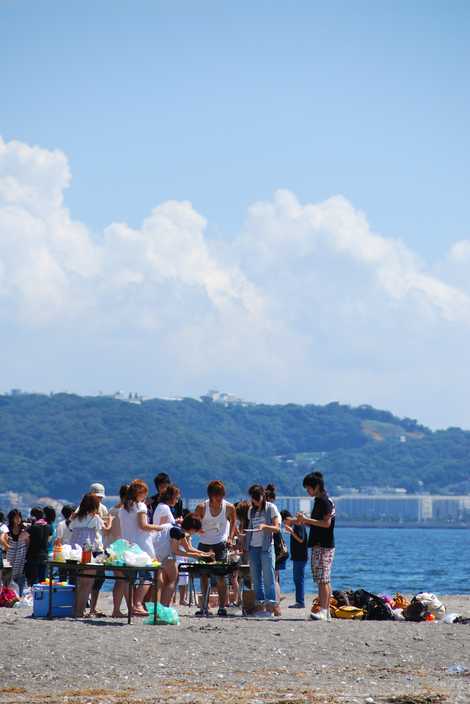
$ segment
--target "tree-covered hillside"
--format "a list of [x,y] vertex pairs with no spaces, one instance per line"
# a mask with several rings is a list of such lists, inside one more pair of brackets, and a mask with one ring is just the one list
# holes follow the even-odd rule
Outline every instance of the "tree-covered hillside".
[[54,396],[28,395],[0,397],[0,491],[10,490],[74,499],[93,481],[104,481],[109,493],[116,493],[121,482],[139,476],[150,482],[156,471],[168,471],[187,496],[201,496],[209,479],[222,478],[232,496],[244,495],[249,483],[274,481],[281,494],[301,494],[301,479],[315,455],[327,473],[330,486],[406,486],[410,489],[446,490],[447,486],[459,491],[470,475],[470,433],[455,429],[433,433],[413,420],[397,418],[390,413],[365,406],[353,408],[335,403],[325,405],[229,406],[186,399],[182,401],[149,400],[139,405],[104,397],[83,397],[58,393]]

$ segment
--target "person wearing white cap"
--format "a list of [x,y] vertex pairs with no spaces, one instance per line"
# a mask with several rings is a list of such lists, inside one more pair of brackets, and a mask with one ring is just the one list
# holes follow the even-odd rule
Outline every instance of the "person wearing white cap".
[[[90,616],[94,616],[101,617],[105,615],[104,613],[97,611],[96,607],[98,601],[99,593],[105,581],[105,576],[101,577],[96,577],[93,584],[90,599]],[[102,520],[106,521],[109,515],[109,511],[103,503],[103,499],[106,497],[104,484],[96,482],[90,485],[89,493],[96,495],[100,499],[99,511],[99,515]]]

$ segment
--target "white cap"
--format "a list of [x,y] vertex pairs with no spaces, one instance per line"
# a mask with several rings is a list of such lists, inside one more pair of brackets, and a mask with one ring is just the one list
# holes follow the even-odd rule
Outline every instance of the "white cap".
[[99,483],[92,483],[90,487],[90,493],[94,494],[101,498],[105,498],[105,488],[103,484]]

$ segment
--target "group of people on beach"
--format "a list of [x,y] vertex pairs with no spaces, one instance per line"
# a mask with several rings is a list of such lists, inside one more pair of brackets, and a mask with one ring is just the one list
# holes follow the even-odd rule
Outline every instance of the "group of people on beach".
[[[224,484],[218,480],[211,481],[207,488],[207,498],[191,512],[184,509],[180,491],[163,472],[154,478],[156,494],[150,497],[147,484],[139,478],[121,486],[118,503],[109,510],[104,506],[105,488],[100,482],[92,484],[77,506],[62,506],[62,520],[56,522],[56,513],[52,507],[34,507],[25,521],[17,508],[10,511],[6,519],[0,514],[0,561],[3,553],[11,566],[11,578],[21,594],[26,583],[30,586],[45,579],[48,556],[54,544],[90,545],[95,558],[104,555],[107,547],[120,538],[138,546],[152,559],[161,563],[158,579],[159,601],[166,606],[172,604],[179,590],[179,605],[187,605],[187,575],[179,572],[179,564],[193,559],[226,562],[229,555],[240,555],[240,564],[248,564],[251,583],[256,602],[254,611],[257,616],[280,615],[279,571],[285,567],[288,554],[281,529],[289,534],[296,600],[289,608],[305,608],[304,580],[309,548],[313,576],[318,585],[320,609],[310,615],[317,620],[329,620],[329,605],[331,593],[331,571],[334,555],[335,505],[326,491],[322,474],[317,471],[305,475],[302,486],[314,501],[311,516],[299,512],[294,516],[277,508],[275,486],[255,484],[249,487],[247,499],[233,503],[227,502]],[[102,575],[92,578],[80,578],[76,603],[76,615],[83,615],[88,605],[90,617],[103,615],[98,608],[98,597],[106,576],[103,569]],[[137,575],[131,608],[134,615],[147,615],[145,604],[150,595],[152,576],[144,567]],[[217,578],[218,616],[227,616],[230,591],[233,602],[239,605],[240,593],[236,571],[228,584],[225,577]],[[117,580],[113,592],[113,617],[122,617],[121,602],[130,600],[126,580]],[[201,577],[201,588],[205,594],[208,578]],[[192,541],[194,536],[200,537],[196,548]]]

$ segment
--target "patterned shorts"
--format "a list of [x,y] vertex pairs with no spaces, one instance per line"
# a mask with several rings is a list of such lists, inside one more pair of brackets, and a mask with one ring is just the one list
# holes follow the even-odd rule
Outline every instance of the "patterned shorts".
[[318,546],[312,548],[311,559],[311,564],[314,580],[318,583],[330,583],[331,579],[331,570],[335,553],[335,548],[325,548]]

